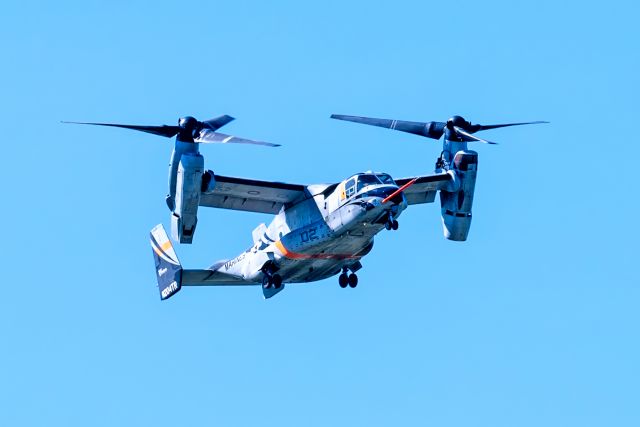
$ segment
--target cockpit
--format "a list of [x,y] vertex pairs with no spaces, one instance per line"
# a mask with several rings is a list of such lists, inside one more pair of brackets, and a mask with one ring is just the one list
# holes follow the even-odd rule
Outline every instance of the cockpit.
[[364,188],[371,186],[390,185],[397,186],[397,185],[391,176],[385,173],[361,173],[363,174],[358,174],[348,179],[345,184],[345,197],[349,198],[356,194],[360,193]]
[[379,173],[375,175],[382,183],[388,185],[392,185],[397,186],[396,182],[395,182],[391,176],[385,173]]

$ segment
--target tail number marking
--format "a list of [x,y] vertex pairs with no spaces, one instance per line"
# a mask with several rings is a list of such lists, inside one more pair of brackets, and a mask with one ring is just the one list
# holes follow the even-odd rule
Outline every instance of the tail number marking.
[[162,290],[161,294],[163,299],[166,298],[172,294],[177,291],[178,286],[176,281],[173,281],[170,285]]

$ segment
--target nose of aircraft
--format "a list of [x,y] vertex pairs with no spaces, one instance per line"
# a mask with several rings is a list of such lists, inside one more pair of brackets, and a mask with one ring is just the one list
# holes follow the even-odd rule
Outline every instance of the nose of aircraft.
[[402,191],[397,191],[400,190],[396,187],[386,186],[388,187],[377,188],[370,190],[360,196],[363,198],[369,198],[368,203],[372,201],[374,197],[377,203],[374,204],[377,206],[386,203],[394,204],[398,204],[402,203],[403,199]]
[[366,193],[361,202],[367,213],[371,212],[372,210],[381,211],[392,211],[395,217],[406,207],[406,200],[402,190],[396,187],[387,187],[385,188],[378,188]]

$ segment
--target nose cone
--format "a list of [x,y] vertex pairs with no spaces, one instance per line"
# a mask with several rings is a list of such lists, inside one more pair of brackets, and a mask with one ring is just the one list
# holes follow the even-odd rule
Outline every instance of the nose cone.
[[368,199],[368,205],[372,205],[368,209],[378,208],[382,210],[391,210],[398,213],[406,208],[407,204],[405,194],[396,187],[387,187],[385,188],[379,188],[367,193]]

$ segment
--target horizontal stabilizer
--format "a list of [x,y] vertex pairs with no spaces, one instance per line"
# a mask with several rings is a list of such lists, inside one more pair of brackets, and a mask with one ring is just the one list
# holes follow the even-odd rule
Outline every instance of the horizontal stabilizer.
[[247,281],[240,277],[219,271],[224,269],[230,262],[229,261],[217,263],[208,269],[188,269],[183,271],[182,280],[182,286],[224,286],[247,285],[258,285],[259,283]]

